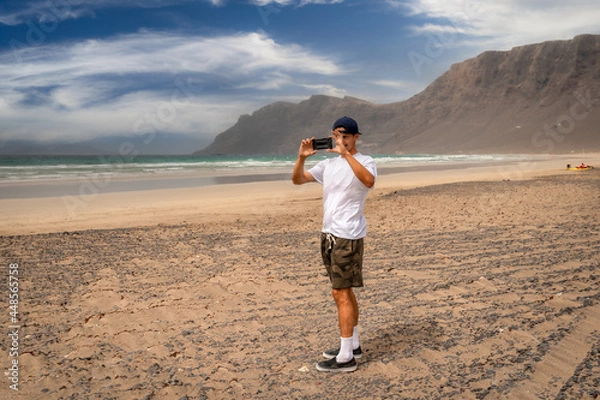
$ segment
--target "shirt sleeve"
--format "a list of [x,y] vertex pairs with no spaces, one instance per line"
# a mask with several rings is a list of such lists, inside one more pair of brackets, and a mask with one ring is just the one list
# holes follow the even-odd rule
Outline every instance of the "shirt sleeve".
[[377,172],[376,164],[373,158],[369,156],[367,156],[364,161],[363,164],[363,165],[368,171],[372,173],[375,178],[377,174]]
[[[377,179],[377,169],[376,164],[373,158],[369,156],[367,156],[361,164],[372,174],[375,179],[376,181]],[[372,186],[372,187],[368,189],[371,189],[375,186]]]
[[311,174],[316,181],[321,184],[323,184],[323,178],[325,167],[325,160],[321,161],[307,171],[307,172]]

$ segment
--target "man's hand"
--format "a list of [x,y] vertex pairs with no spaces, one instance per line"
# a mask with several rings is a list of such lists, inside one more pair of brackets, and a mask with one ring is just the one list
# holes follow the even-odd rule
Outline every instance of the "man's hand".
[[[348,134],[334,129],[331,136],[334,138],[336,146],[334,149],[328,149],[327,151],[331,153],[336,153],[346,159],[358,180],[362,182],[365,186],[369,188],[373,187],[375,180],[373,174],[366,169],[363,165],[354,158],[353,154],[357,153],[355,145],[351,144],[348,147],[344,141],[344,135],[350,136],[354,136],[354,141],[356,138],[356,134]],[[347,137],[346,141],[353,140]]]
[[312,149],[312,142],[315,138],[313,137],[302,140],[299,150],[298,155],[298,157],[301,157],[306,158],[311,156],[317,153],[317,151]]
[[298,153],[298,157],[296,161],[292,175],[292,182],[297,185],[315,181],[314,177],[308,172],[304,172],[304,165],[305,159],[317,153],[317,151],[312,149],[312,142],[315,137],[302,140]]
[[330,136],[334,139],[335,147],[332,149],[328,149],[327,152],[340,154],[341,156],[345,156],[349,153],[343,141],[343,135],[339,132],[337,130],[333,130]]

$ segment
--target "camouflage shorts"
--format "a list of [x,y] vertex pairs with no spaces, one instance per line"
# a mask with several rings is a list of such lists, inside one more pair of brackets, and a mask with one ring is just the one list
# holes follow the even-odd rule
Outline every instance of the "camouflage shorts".
[[321,233],[321,253],[325,267],[333,288],[338,289],[353,287],[363,287],[362,268],[364,240],[363,238],[355,240],[339,238],[327,233]]

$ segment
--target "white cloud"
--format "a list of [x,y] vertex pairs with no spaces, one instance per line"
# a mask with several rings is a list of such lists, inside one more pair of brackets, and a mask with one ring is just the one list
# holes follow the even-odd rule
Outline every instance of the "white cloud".
[[304,6],[314,4],[322,5],[339,4],[344,2],[344,0],[301,0],[299,6]]
[[387,4],[407,10],[411,15],[427,17],[429,21],[413,27],[413,32],[419,34],[428,33],[436,35],[444,34],[455,44],[473,44],[475,38],[482,48],[508,49],[514,46],[549,40],[568,39],[578,34],[600,32],[600,10],[597,0],[575,0],[568,2],[556,0],[509,0],[498,2],[474,0],[417,0],[397,1],[389,0]]
[[141,32],[103,40],[93,40],[62,45],[49,45],[20,49],[0,54],[0,117],[3,127],[2,138],[86,138],[110,134],[134,134],[148,129],[211,137],[233,123],[241,113],[250,112],[264,104],[265,99],[260,97],[260,91],[277,91],[278,97],[309,86],[346,72],[332,61],[295,44],[281,45],[262,32],[214,37],[187,36],[167,33]]
[[[14,11],[2,14],[0,14],[0,23],[7,25],[18,25],[31,20],[47,24],[51,24],[70,19],[76,19],[85,16],[93,15],[96,10],[107,8],[159,8],[188,2],[192,0],[130,0],[126,1],[118,0],[54,0],[50,1],[44,0],[33,0],[20,2],[20,7],[16,5],[12,5]],[[208,1],[216,5],[220,5],[218,0]]]
[[330,84],[305,84],[301,86],[303,87],[313,94],[318,94],[331,96],[336,97],[342,97],[347,95],[347,91]]
[[374,85],[381,86],[386,88],[390,88],[397,89],[404,91],[413,91],[417,88],[417,84],[415,81],[401,80],[377,80],[370,82]]
[[[80,18],[86,16],[93,16],[97,10],[109,8],[161,8],[190,2],[194,0],[66,0],[34,0],[20,3],[21,6],[13,5],[14,10],[0,15],[0,24],[11,25],[19,25],[31,20],[47,24],[55,24],[64,20]],[[257,6],[285,7],[290,6],[301,7],[313,4],[324,5],[344,3],[344,0],[249,0],[249,4]],[[216,7],[225,6],[233,0],[201,0]]]
[[286,6],[290,5],[295,2],[293,1],[295,0],[251,0],[250,3],[254,5],[263,7],[266,6],[273,4],[276,6]]
[[104,136],[117,135],[131,136],[142,135],[150,135],[160,132],[179,132],[198,137],[213,137],[215,132],[221,132],[233,124],[241,112],[252,112],[257,106],[245,100],[230,99],[225,101],[217,96],[196,97],[188,101],[184,96],[180,103],[172,103],[166,98],[149,91],[128,95],[113,102],[75,111],[69,110],[59,112],[49,107],[40,107],[35,110],[35,116],[27,115],[17,108],[11,119],[4,110],[0,112],[5,128],[10,130],[2,135],[2,139],[30,139],[42,141],[64,140],[71,141],[80,141]]
[[344,0],[251,0],[251,4],[258,6],[267,6],[271,5],[280,6],[294,6],[301,7],[313,4],[322,5],[339,4],[344,2]]
[[[46,46],[38,48],[33,52],[28,48],[16,50],[0,55],[0,66],[8,67],[0,73],[0,77],[15,81],[40,84],[108,74],[147,73],[217,73],[221,75],[243,75],[266,69],[275,68],[282,70],[329,75],[340,73],[340,68],[328,59],[314,55],[299,45],[280,45],[264,34],[254,33],[216,37],[194,37],[165,33],[142,32],[135,34],[122,36],[107,40],[89,40],[69,46]],[[15,66],[14,62],[22,61]]]

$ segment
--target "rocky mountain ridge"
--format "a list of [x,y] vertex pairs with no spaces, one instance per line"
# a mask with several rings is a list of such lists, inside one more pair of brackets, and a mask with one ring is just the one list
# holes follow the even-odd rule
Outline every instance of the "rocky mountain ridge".
[[556,153],[600,151],[600,35],[581,35],[567,41],[553,41],[517,47],[509,51],[487,51],[471,59],[455,64],[421,92],[404,101],[387,104],[377,104],[351,97],[337,98],[317,94],[300,103],[278,102],[270,104],[249,115],[242,115],[236,124],[216,137],[213,143],[195,154],[295,154],[301,139],[310,136],[326,136],[333,120],[346,114],[356,119],[364,133],[360,147],[365,153],[378,154],[409,153]]

